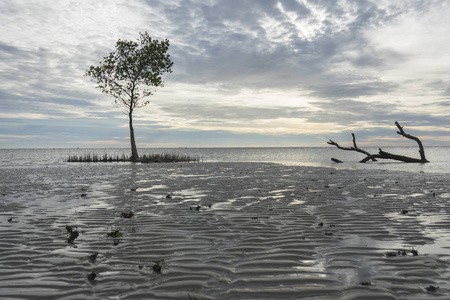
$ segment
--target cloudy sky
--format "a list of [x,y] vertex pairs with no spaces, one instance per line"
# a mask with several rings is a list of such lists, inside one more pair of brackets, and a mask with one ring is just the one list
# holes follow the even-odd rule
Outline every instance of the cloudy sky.
[[97,64],[113,50],[117,40],[137,40],[140,32],[147,31],[153,39],[170,39],[169,52],[174,63],[173,73],[164,75],[165,87],[157,89],[148,106],[135,111],[135,129],[138,147],[279,146],[327,146],[326,141],[330,139],[346,144],[351,142],[351,131],[356,134],[359,145],[385,146],[398,143],[415,146],[412,142],[397,135],[394,121],[399,121],[408,133],[421,137],[425,145],[450,145],[450,0],[254,0],[94,0],[2,0],[0,7],[0,148],[63,147],[129,147],[128,120],[121,108],[112,105],[113,99],[101,93],[90,79],[82,75],[90,65]]

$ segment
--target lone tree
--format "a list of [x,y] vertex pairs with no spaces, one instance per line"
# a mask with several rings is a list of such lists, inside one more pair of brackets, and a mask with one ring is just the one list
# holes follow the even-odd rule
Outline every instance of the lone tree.
[[146,106],[151,101],[142,99],[155,93],[155,87],[164,86],[161,76],[167,72],[172,73],[171,68],[173,64],[168,53],[169,43],[167,39],[160,41],[151,39],[147,32],[140,33],[138,41],[123,41],[119,39],[116,43],[116,49],[103,59],[99,66],[91,65],[85,74],[97,82],[99,88],[102,92],[113,96],[115,105],[125,107],[125,112],[129,118],[130,140],[131,144],[131,160],[136,161],[139,157],[136,145],[134,132],[132,115],[135,108]]

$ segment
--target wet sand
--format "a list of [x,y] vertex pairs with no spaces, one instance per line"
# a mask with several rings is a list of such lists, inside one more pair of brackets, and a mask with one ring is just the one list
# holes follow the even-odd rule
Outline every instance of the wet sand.
[[[257,163],[113,164],[73,164],[47,167],[3,168],[0,183],[0,299],[450,299],[450,189],[446,175],[438,174],[342,170]],[[79,233],[70,243],[67,225]],[[123,218],[120,214],[134,212],[134,218]],[[116,238],[106,235],[118,230]],[[96,279],[87,279],[93,271]],[[89,257],[98,252],[96,259]]]

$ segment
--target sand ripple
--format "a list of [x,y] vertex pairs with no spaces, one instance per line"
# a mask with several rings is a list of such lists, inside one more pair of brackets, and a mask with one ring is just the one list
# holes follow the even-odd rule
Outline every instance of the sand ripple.
[[[448,200],[450,193],[446,179],[443,175],[340,170],[253,163],[197,163],[149,165],[129,164],[77,164],[35,168],[3,169],[0,203],[2,213],[0,217],[0,293],[2,299],[190,299],[389,299],[450,299],[450,224]],[[67,224],[80,233],[73,243],[68,242]],[[131,210],[136,214],[132,219],[121,218],[121,212]],[[106,236],[115,230],[121,234],[116,237]],[[94,280],[87,279],[91,271],[97,275]],[[427,290],[431,286],[440,288]]]

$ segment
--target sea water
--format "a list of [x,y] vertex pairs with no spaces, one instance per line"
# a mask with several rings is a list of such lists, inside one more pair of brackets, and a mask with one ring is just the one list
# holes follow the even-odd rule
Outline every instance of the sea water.
[[[381,160],[377,162],[359,163],[366,155],[357,152],[340,150],[334,147],[251,147],[247,148],[139,148],[139,154],[167,153],[184,154],[199,157],[202,162],[259,162],[274,163],[292,166],[304,166],[327,167],[346,169],[378,169],[396,171],[438,173],[450,173],[450,147],[429,147],[425,148],[427,158],[430,162],[425,164],[415,163],[407,163],[390,160]],[[67,164],[67,160],[70,155],[83,156],[87,154],[108,155],[129,155],[130,150],[126,148],[66,148],[62,149],[0,149],[0,167],[30,167],[34,166]],[[418,147],[386,147],[382,150],[395,154],[419,158]],[[366,148],[369,153],[377,153],[379,148]],[[344,163],[333,163],[330,158],[337,158]]]

